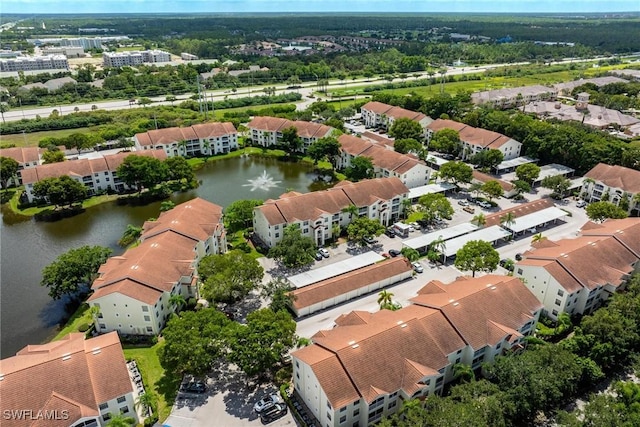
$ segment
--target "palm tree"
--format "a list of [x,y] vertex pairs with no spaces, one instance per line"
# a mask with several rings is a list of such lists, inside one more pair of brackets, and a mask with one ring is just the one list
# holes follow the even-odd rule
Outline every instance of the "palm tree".
[[110,418],[106,425],[110,427],[129,427],[135,424],[135,419],[131,417],[127,417],[122,414],[118,414],[120,415],[115,415]]
[[349,220],[351,221],[353,217],[353,215],[358,215],[359,211],[358,207],[356,205],[352,204],[350,204],[350,205],[342,209],[342,212],[347,213],[349,213]]
[[385,290],[383,290],[379,293],[379,297],[377,301],[380,307],[380,309],[385,309],[393,305],[393,301],[392,298],[394,294]]
[[512,212],[508,212],[508,213],[501,217],[500,218],[500,223],[506,227],[508,228],[514,224],[515,224],[516,215]]
[[183,139],[184,140],[179,141],[177,145],[181,152],[183,152],[184,155],[186,155],[186,151],[187,141]]
[[475,381],[475,375],[473,370],[471,366],[466,364],[458,363],[453,366],[454,378],[460,380],[461,383],[466,383],[470,382]]
[[169,303],[172,304],[176,306],[176,311],[179,311],[180,309],[186,302],[185,298],[180,294],[173,294],[169,299]]
[[412,207],[412,203],[411,199],[403,199],[401,203],[403,210],[403,214],[404,218],[408,218],[409,215]]
[[562,312],[558,317],[555,330],[556,333],[564,332],[565,331],[572,327],[572,322],[569,314],[565,312]]
[[400,409],[399,413],[404,416],[417,411],[422,411],[423,406],[422,402],[418,399],[410,399],[412,400],[403,401],[402,405]]
[[211,145],[210,141],[205,139],[202,145],[203,149],[205,152],[205,153],[210,155],[211,153]]
[[484,227],[486,224],[486,217],[483,213],[479,213],[473,217],[471,222],[479,227]]
[[8,104],[4,103],[0,103],[0,115],[1,113],[3,124],[5,121],[4,113],[8,111],[9,109]]
[[546,236],[543,236],[542,233],[536,233],[532,238],[532,243],[536,243],[541,242],[541,241],[546,239]]
[[417,261],[418,260],[420,256],[417,250],[407,247],[405,247],[401,249],[401,254],[411,262]]
[[135,404],[136,408],[141,408],[144,414],[149,415],[156,411],[157,405],[157,397],[152,393],[146,392],[143,394],[139,395]]

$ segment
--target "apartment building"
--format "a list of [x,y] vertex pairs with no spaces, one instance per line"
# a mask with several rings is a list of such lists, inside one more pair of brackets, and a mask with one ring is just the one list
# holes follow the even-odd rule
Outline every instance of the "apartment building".
[[121,192],[129,187],[117,177],[117,169],[127,156],[133,155],[154,157],[159,160],[165,160],[167,157],[164,151],[149,151],[127,152],[108,155],[98,158],[70,160],[62,162],[40,165],[19,171],[21,181],[24,186],[23,196],[31,203],[36,199],[33,190],[34,183],[47,178],[56,178],[66,175],[87,186],[90,195],[109,190]]
[[[15,160],[18,164],[18,171],[28,168],[35,167],[41,163],[40,150],[38,147],[14,147],[8,148],[0,149],[0,157],[6,157]],[[18,172],[17,176],[9,178],[8,185],[21,185],[20,173]]]
[[0,72],[13,72],[22,71],[45,70],[53,69],[68,70],[69,66],[68,61],[66,56],[57,54],[59,55],[33,56],[21,56],[14,58],[0,59]]
[[502,152],[505,160],[509,160],[519,157],[522,145],[523,144],[511,138],[496,132],[470,126],[456,121],[442,119],[438,119],[427,125],[427,144],[430,142],[434,134],[443,129],[452,129],[458,132],[463,147],[462,154],[463,160],[466,160],[475,154],[483,150],[496,149]]
[[108,52],[103,52],[103,67],[112,67],[133,66],[145,63],[162,63],[171,61],[171,56],[168,52],[157,50],[147,50],[143,51]]
[[144,335],[158,335],[177,308],[172,296],[181,295],[185,300],[198,297],[197,268],[198,262],[206,255],[224,253],[226,249],[226,236],[222,221],[222,207],[199,198],[195,198],[162,213],[157,220],[145,222],[139,245],[118,256],[111,257],[100,267],[97,278],[92,285],[93,292],[87,301],[91,307],[97,307],[99,311],[95,320],[96,330],[101,333],[116,331],[121,334]]
[[28,345],[13,356],[0,361],[0,410],[3,415],[2,425],[6,427],[40,426],[57,427],[97,427],[106,426],[111,418],[122,413],[138,422],[135,406],[134,391],[118,335],[114,332],[89,339],[82,333],[71,333],[60,340],[40,345]]
[[362,120],[367,128],[381,128],[387,130],[391,128],[395,120],[402,118],[407,118],[417,122],[421,125],[423,129],[432,122],[431,118],[422,113],[416,112],[398,107],[374,101],[371,101],[361,107]]
[[344,228],[354,219],[351,214],[342,210],[354,204],[358,209],[358,216],[379,220],[384,225],[390,225],[399,218],[404,208],[402,203],[408,196],[409,190],[397,177],[366,180],[355,183],[343,181],[328,190],[305,193],[290,192],[282,195],[278,200],[269,200],[254,209],[253,225],[256,236],[270,248],[282,239],[284,228],[289,225],[298,224],[303,236],[311,237],[317,245],[321,246],[334,237],[334,227]]
[[588,202],[604,201],[606,200],[619,206],[626,203],[629,213],[633,211],[640,215],[640,171],[616,165],[612,166],[604,163],[600,163],[585,174],[581,191],[581,197]]
[[395,177],[400,179],[408,188],[412,188],[427,185],[429,181],[431,170],[423,161],[419,160],[414,156],[399,153],[388,149],[384,146],[351,135],[343,134],[338,139],[341,146],[341,152],[337,162],[337,169],[343,169],[349,167],[352,160],[356,157],[365,157],[370,158],[374,166],[374,177]]
[[190,157],[204,155],[224,154],[238,149],[238,140],[237,131],[231,122],[211,122],[182,128],[176,127],[153,130],[136,134],[134,140],[136,148],[142,152],[146,150],[162,150],[166,153],[167,157],[180,156]]
[[332,127],[317,123],[302,121],[291,121],[287,119],[264,116],[256,116],[247,124],[253,144],[265,147],[281,144],[282,130],[292,127],[296,127],[298,136],[302,141],[302,150],[305,151],[311,144],[319,139],[330,136],[334,130]]
[[507,88],[484,91],[476,92],[471,95],[472,102],[476,105],[486,105],[492,108],[505,109],[515,107],[520,107],[531,102],[544,101],[554,101],[558,95],[558,90],[554,88],[541,85],[526,86],[513,88]]
[[522,348],[525,337],[534,331],[542,306],[518,278],[493,275],[474,278],[462,277],[447,285],[437,281],[430,282],[411,300],[413,304],[396,311],[382,310],[374,313],[355,311],[337,318],[333,329],[320,331],[312,337],[313,344],[292,353],[294,389],[322,426],[368,426],[397,411],[404,401],[441,393],[444,385],[453,379],[453,366],[458,363],[470,364],[477,369],[484,362],[491,362],[498,356]]
[[585,223],[578,238],[553,241],[547,239],[533,245],[533,249],[523,254],[524,259],[515,264],[515,275],[523,278],[526,285],[543,305],[546,315],[555,320],[563,312],[571,314],[590,314],[615,292],[624,288],[625,282],[632,273],[640,269],[640,218],[627,218],[616,220],[608,220],[600,225],[592,222]]

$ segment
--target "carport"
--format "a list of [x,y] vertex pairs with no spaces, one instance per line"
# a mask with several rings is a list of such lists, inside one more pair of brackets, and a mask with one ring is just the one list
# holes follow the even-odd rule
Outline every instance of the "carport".
[[469,223],[465,223],[429,233],[402,242],[403,246],[414,249],[421,253],[426,252],[428,246],[434,242],[441,239],[447,241],[456,237],[470,233],[478,229],[476,225]]
[[550,223],[556,223],[558,219],[562,218],[568,215],[568,213],[556,207],[550,207],[540,211],[520,217],[516,217],[513,223],[501,225],[515,235],[523,234],[527,230],[545,226]]
[[319,268],[310,270],[306,272],[295,275],[288,278],[289,282],[296,288],[300,288],[306,286],[334,277],[347,273],[354,270],[374,264],[385,259],[383,256],[371,251],[360,255]]
[[444,251],[444,256],[447,258],[455,255],[459,249],[461,249],[467,242],[475,240],[480,240],[490,242],[493,246],[501,239],[509,237],[511,233],[498,225],[494,225],[453,239],[446,242],[446,247]]
[[410,189],[408,197],[413,203],[417,202],[419,198],[427,194],[440,193],[444,193],[456,187],[453,184],[445,182],[440,182],[442,183],[430,184],[413,188]]

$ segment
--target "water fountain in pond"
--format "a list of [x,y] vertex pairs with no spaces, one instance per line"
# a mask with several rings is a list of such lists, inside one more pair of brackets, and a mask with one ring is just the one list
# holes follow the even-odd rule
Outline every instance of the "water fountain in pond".
[[280,181],[276,181],[264,170],[262,174],[256,178],[248,180],[249,184],[242,185],[246,187],[251,187],[250,191],[261,190],[268,190],[276,186],[282,182]]

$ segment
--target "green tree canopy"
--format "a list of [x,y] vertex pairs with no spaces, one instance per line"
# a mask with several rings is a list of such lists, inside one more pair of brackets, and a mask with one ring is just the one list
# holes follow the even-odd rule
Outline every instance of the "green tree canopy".
[[491,272],[495,271],[500,260],[500,255],[489,242],[478,240],[473,240],[466,243],[456,254],[454,265],[461,270],[466,271],[471,271],[474,278],[477,271]]
[[617,206],[612,203],[604,201],[600,201],[589,204],[586,208],[587,215],[592,221],[601,222],[607,219],[618,219],[627,217],[627,212],[621,208]]
[[489,180],[482,185],[481,190],[491,201],[494,198],[503,197],[504,191],[500,185],[497,180]]
[[449,200],[441,193],[429,193],[419,198],[418,203],[418,209],[422,214],[422,220],[431,223],[438,219],[450,219],[454,213],[454,210]]
[[446,128],[434,133],[429,144],[430,148],[437,151],[454,155],[458,155],[462,147],[460,140],[459,133],[453,129]]
[[299,151],[302,147],[303,141],[298,135],[298,130],[294,125],[289,127],[282,130],[282,135],[281,140],[283,145],[284,145],[288,148],[290,153],[294,153]]
[[291,283],[285,278],[276,277],[261,287],[260,292],[262,298],[269,301],[269,308],[275,312],[282,310],[286,310],[293,303],[294,297],[291,291]]
[[169,175],[166,163],[152,157],[133,155],[129,155],[124,160],[122,164],[117,168],[117,174],[120,179],[131,188],[135,188],[140,192],[145,188],[151,189],[160,183],[166,181]]
[[167,179],[171,180],[191,182],[195,180],[195,175],[192,168],[184,157],[180,156],[174,156],[167,158],[164,162],[167,169]]
[[460,183],[470,183],[473,177],[473,169],[469,166],[463,162],[457,161],[451,161],[453,162],[448,162],[442,165],[439,172],[440,177],[445,180],[453,182],[456,186]]
[[394,121],[389,130],[389,135],[397,139],[413,139],[419,141],[424,141],[424,132],[421,125],[417,122],[411,119],[407,118],[399,118]]
[[65,148],[70,149],[75,149],[78,151],[78,155],[83,149],[90,149],[94,148],[96,144],[96,139],[90,138],[87,134],[77,133],[73,133],[65,138],[64,142]]
[[395,151],[401,153],[407,153],[411,152],[419,156],[423,155],[424,148],[422,144],[418,140],[411,138],[406,138],[404,139],[396,139],[393,146]]
[[85,185],[66,175],[56,178],[46,178],[33,184],[33,192],[36,197],[48,200],[52,204],[56,206],[66,206],[86,199],[88,194],[88,189]]
[[555,176],[548,176],[543,179],[540,185],[545,188],[551,189],[559,198],[563,198],[566,192],[571,185],[571,181],[567,178],[561,175],[557,175]]
[[263,204],[263,200],[257,199],[248,199],[244,200],[238,200],[233,202],[225,208],[224,213],[225,221],[231,232],[245,228],[251,225],[253,217],[254,208]]
[[385,227],[377,220],[364,217],[359,217],[352,221],[347,228],[347,232],[349,240],[356,241],[362,245],[367,244],[364,240],[365,237],[375,237],[380,235],[385,231]]
[[52,151],[48,150],[42,153],[43,164],[48,164],[61,162],[65,161],[65,156],[63,151],[57,150]]
[[206,308],[198,311],[183,311],[180,316],[175,316],[170,319],[163,331],[165,344],[159,348],[159,357],[162,367],[169,372],[180,375],[188,373],[197,376],[206,374],[211,370],[212,362],[223,354],[226,346],[224,329],[231,323],[223,313],[213,308]]
[[111,249],[99,246],[83,246],[83,247],[72,249],[58,256],[55,261],[46,266],[43,270],[41,284],[49,289],[49,296],[56,300],[68,295],[77,298],[82,288],[90,286],[92,282],[95,278],[99,268],[108,258],[112,252]]
[[500,164],[504,159],[504,155],[500,150],[496,149],[490,149],[488,150],[482,150],[475,154],[469,159],[472,164],[476,165],[481,168],[493,168]]
[[264,273],[263,269],[253,257],[239,250],[234,250],[224,254],[208,255],[201,259],[198,266],[198,272],[203,283],[202,294],[205,298],[212,301],[229,303],[234,302],[242,298],[259,285]]
[[362,156],[355,156],[351,161],[351,165],[345,169],[345,174],[349,180],[358,181],[364,179],[372,178],[374,175],[374,167],[371,158],[366,157]]
[[251,312],[247,317],[247,324],[234,323],[232,328],[228,329],[226,338],[230,352],[227,357],[229,361],[240,367],[247,375],[251,376],[271,369],[296,343],[296,323],[287,312],[283,310],[275,312],[268,307]]
[[6,188],[9,180],[16,176],[19,168],[18,162],[12,158],[6,157],[0,157],[0,181],[2,185],[2,188]]
[[314,255],[316,251],[316,245],[312,239],[303,235],[298,225],[293,224],[286,227],[283,232],[283,239],[269,250],[269,256],[281,262],[285,266],[290,268],[299,267],[310,264],[314,261]]
[[317,140],[310,145],[307,150],[307,155],[313,159],[315,163],[325,159],[329,159],[333,165],[334,164],[336,155],[337,157],[340,153],[340,144],[336,138],[332,137],[325,137]]
[[535,164],[531,163],[527,163],[518,166],[515,171],[518,179],[526,182],[531,185],[532,185],[535,180],[539,177],[540,171],[540,167]]

